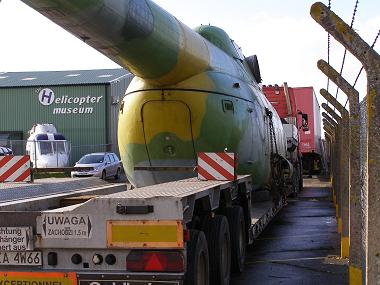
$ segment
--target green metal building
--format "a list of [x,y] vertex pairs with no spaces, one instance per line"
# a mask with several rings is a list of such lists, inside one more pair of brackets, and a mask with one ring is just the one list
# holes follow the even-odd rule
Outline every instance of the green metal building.
[[78,159],[82,153],[107,150],[118,153],[117,140],[117,125],[119,104],[133,76],[126,69],[104,69],[98,70],[53,71],[33,72],[14,72],[0,73],[0,146],[12,146],[15,153],[20,154],[24,151],[22,146],[15,142],[22,140],[26,141],[28,137],[28,132],[35,123],[50,123],[54,124],[58,132],[63,134],[70,141],[73,148],[73,160]]

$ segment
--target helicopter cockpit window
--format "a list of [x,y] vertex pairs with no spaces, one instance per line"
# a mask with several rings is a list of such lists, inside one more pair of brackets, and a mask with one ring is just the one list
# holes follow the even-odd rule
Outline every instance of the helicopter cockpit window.
[[48,141],[48,136],[45,134],[38,134],[36,137],[37,143],[39,150],[40,154],[42,155],[54,153],[53,152],[52,146],[50,141]]
[[66,152],[65,148],[66,142],[64,141],[54,141],[52,142],[55,154],[57,152],[62,153]]
[[52,146],[50,141],[39,141],[38,143],[41,155],[49,154],[53,153],[53,151]]

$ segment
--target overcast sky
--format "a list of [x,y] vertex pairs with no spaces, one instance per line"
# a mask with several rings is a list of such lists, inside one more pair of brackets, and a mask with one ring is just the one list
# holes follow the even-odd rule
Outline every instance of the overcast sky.
[[[282,84],[285,80],[291,87],[306,86],[313,86],[318,94],[320,88],[326,88],[327,79],[316,67],[317,60],[321,58],[327,60],[327,34],[309,15],[310,7],[314,1],[303,0],[154,0],[161,6],[191,28],[203,24],[210,24],[218,26],[225,30],[229,35],[240,46],[246,56],[257,54],[259,61],[264,84]],[[0,72],[56,70],[117,68],[120,67],[18,0],[1,0],[0,5]],[[378,0],[360,0],[354,24],[355,29],[370,45],[380,27],[380,6]],[[332,10],[338,14],[346,23],[350,23],[356,0],[331,0]],[[343,73],[346,79],[352,84],[360,68],[360,63],[348,53]],[[330,62],[335,69],[340,70],[344,49],[332,38]],[[363,98],[365,94],[365,73],[356,87]],[[330,93],[335,95],[336,87],[330,83]],[[345,97],[341,94],[340,101],[345,103]],[[380,40],[375,49],[380,52]],[[323,101],[320,96],[319,103]],[[327,0],[323,1],[327,6]]]

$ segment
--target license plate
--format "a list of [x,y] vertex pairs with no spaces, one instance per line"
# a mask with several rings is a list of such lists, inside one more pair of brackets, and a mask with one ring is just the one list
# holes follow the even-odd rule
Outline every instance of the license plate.
[[19,284],[29,285],[40,284],[67,285],[76,285],[76,274],[72,272],[0,272],[0,284],[6,285]]
[[39,251],[25,251],[21,252],[9,251],[3,252],[5,251],[1,252],[0,253],[0,265],[14,265],[35,266],[41,266],[42,264],[42,253]]

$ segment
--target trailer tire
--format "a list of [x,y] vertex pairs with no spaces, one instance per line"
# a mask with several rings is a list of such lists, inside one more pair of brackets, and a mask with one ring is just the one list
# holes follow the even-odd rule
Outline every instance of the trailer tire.
[[117,171],[114,177],[116,179],[114,180],[119,180],[120,176],[121,170],[120,168],[117,168]]
[[303,167],[301,158],[299,158],[300,162],[299,167],[299,182],[298,180],[299,186],[299,191],[300,193],[303,189]]
[[230,281],[231,269],[231,244],[229,228],[228,221],[226,217],[221,215],[217,215],[213,218],[206,218],[203,224],[203,230],[205,233],[207,241],[209,254],[210,280],[210,284],[228,285]]
[[292,181],[291,192],[289,196],[295,198],[297,197],[300,191],[299,186],[300,186],[299,179],[299,173],[297,169],[297,172],[294,172],[292,177]]
[[241,206],[234,206],[232,207],[227,207],[224,212],[225,216],[226,216],[228,221],[231,241],[231,272],[235,273],[239,273],[243,272],[244,268],[244,264],[246,252],[246,234],[244,213]]
[[185,285],[208,285],[210,277],[209,266],[209,258],[207,241],[205,235],[202,231],[196,230],[190,230],[190,242],[187,243],[187,268],[185,278]]

